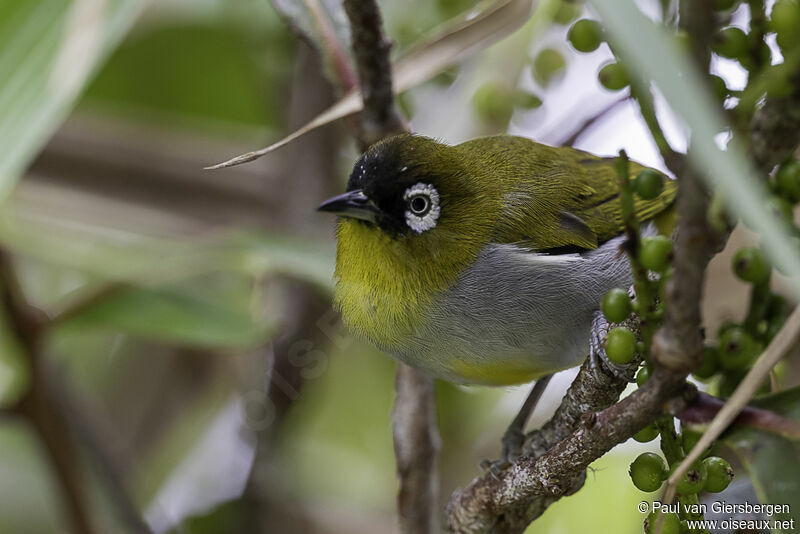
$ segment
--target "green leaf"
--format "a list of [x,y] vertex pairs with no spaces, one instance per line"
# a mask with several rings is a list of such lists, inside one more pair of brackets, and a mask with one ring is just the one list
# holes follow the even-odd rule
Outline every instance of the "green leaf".
[[790,277],[789,283],[796,297],[800,298],[800,251],[786,244],[791,242],[788,227],[769,212],[764,180],[760,179],[745,156],[746,151],[733,144],[725,151],[719,150],[714,139],[716,134],[726,129],[714,98],[705,87],[695,67],[688,57],[666,33],[664,29],[642,14],[633,1],[623,5],[617,0],[591,0],[613,38],[613,44],[631,70],[656,84],[673,110],[682,118],[691,130],[692,149],[689,154],[693,164],[709,185],[725,192],[726,201],[748,226],[760,233],[765,250],[773,263]]
[[325,290],[331,290],[334,272],[333,260],[336,254],[332,243],[260,234],[249,234],[230,239],[232,245],[241,247],[245,271],[258,275],[265,273],[277,273],[310,282]]
[[19,254],[62,268],[74,269],[102,281],[127,283],[137,286],[151,286],[164,285],[194,276],[223,271],[233,271],[255,276],[278,273],[309,281],[323,288],[330,288],[333,274],[333,243],[289,236],[278,237],[254,232],[233,232],[208,238],[167,238],[120,230],[108,232],[90,226],[68,225],[45,215],[38,216],[29,209],[24,213],[15,213],[13,206],[0,212],[0,243]]
[[3,148],[3,156],[0,160],[0,202],[6,199],[15,182],[65,116],[87,80],[132,24],[144,2],[140,0],[49,0],[45,2],[4,0],[0,4],[0,127],[0,144]]
[[204,277],[178,286],[163,288],[132,288],[122,289],[116,294],[101,300],[64,324],[64,328],[82,331],[100,328],[113,330],[144,338],[195,346],[224,348],[231,347],[246,347],[265,342],[270,331],[267,319],[251,309],[252,285],[241,277],[237,280]]
[[[723,437],[722,441],[735,452],[747,471],[757,496],[762,503],[787,504],[794,510],[800,509],[800,443],[775,434],[742,426],[736,427]],[[800,386],[786,391],[753,400],[750,404],[775,412],[792,419],[800,420]],[[776,514],[774,519],[784,520],[791,519],[791,514]]]

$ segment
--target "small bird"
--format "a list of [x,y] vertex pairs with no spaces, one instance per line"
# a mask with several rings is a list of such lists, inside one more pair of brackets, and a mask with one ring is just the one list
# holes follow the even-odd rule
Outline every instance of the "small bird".
[[[403,134],[385,139],[369,148],[355,164],[344,194],[329,199],[317,209],[338,215],[334,302],[349,329],[390,355],[437,378],[464,384],[505,385],[524,383],[579,364],[588,354],[592,322],[604,293],[615,287],[629,287],[632,278],[628,261],[621,249],[624,241],[616,158],[602,158],[573,148],[547,146],[522,137],[503,135],[480,138],[452,146],[419,135]],[[650,201],[636,197],[635,210],[640,221],[655,220],[670,212],[676,190],[675,181],[666,180],[661,194]],[[645,167],[630,163],[632,177]]]

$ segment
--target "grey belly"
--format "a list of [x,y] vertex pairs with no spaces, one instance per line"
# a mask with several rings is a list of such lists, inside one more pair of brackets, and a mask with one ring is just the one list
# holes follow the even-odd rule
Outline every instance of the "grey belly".
[[618,251],[623,238],[619,236],[595,250],[584,253],[552,256],[534,253],[513,245],[490,244],[483,249],[476,262],[460,279],[456,285],[438,298],[425,323],[407,346],[410,350],[396,356],[439,377],[456,382],[474,382],[458,371],[464,368],[494,368],[527,369],[538,376],[577,365],[587,356],[593,312],[598,309],[603,295],[614,286],[626,288],[632,283],[628,259]]

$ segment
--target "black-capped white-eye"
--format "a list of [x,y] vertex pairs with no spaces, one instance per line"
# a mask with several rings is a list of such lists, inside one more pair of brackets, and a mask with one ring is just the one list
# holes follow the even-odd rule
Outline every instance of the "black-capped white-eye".
[[435,227],[440,214],[439,195],[437,191],[432,185],[420,182],[406,189],[403,197],[406,204],[405,217],[406,224],[416,233],[421,233]]

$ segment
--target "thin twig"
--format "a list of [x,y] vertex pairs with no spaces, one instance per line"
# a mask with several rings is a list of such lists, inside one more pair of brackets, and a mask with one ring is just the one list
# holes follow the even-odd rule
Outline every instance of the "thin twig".
[[49,394],[46,370],[40,354],[42,333],[46,320],[43,314],[31,306],[26,300],[11,259],[7,252],[0,250],[0,284],[2,284],[2,305],[10,325],[29,361],[31,370],[31,386],[19,402],[17,410],[31,422],[41,438],[63,492],[71,520],[76,531],[81,534],[90,534],[92,530],[85,496],[78,466],[77,455],[68,430],[63,419],[54,413],[52,400]]
[[[414,369],[399,363],[396,379],[396,396],[393,414],[393,434],[400,485],[398,500],[400,528],[403,533],[423,534],[436,532],[439,521],[437,459],[439,447],[439,440],[432,380]],[[375,0],[344,0],[344,6],[350,22],[353,48],[364,107],[360,117],[361,132],[358,137],[363,148],[385,137],[407,131],[405,123],[397,112],[394,101],[389,53],[391,42],[383,33],[379,8]]]
[[622,97],[612,102],[581,123],[570,135],[562,140],[555,143],[556,146],[574,146],[581,136],[594,127],[598,123],[605,119],[619,107],[630,100],[630,96],[626,94]]
[[437,477],[431,475],[437,473],[437,458],[440,446],[440,441],[437,429],[435,403],[433,396],[433,380],[419,371],[404,364],[398,364],[396,379],[397,399],[394,406],[392,415],[394,443],[398,474],[402,482],[398,497],[398,508],[401,531],[406,534],[424,534],[437,532],[439,520],[438,498],[439,490]]
[[[800,442],[800,422],[772,411],[749,405],[743,407],[732,423],[776,434]],[[677,416],[683,424],[709,424],[715,419],[726,404],[726,400],[703,393],[699,393],[696,401]]]
[[359,80],[359,86],[364,106],[360,119],[361,133],[359,140],[364,148],[387,136],[406,131],[406,126],[395,108],[389,54],[392,42],[383,34],[379,7],[374,0],[344,0],[344,6],[351,25],[352,44]]
[[152,531],[143,518],[141,512],[131,496],[130,486],[122,469],[124,457],[119,449],[111,446],[109,433],[101,426],[103,422],[88,410],[86,406],[67,389],[63,381],[50,377],[47,382],[53,408],[57,411],[57,415],[63,419],[69,418],[70,427],[76,440],[88,454],[97,473],[104,486],[106,495],[116,509],[120,519],[128,528],[130,532],[138,534],[148,534]]

